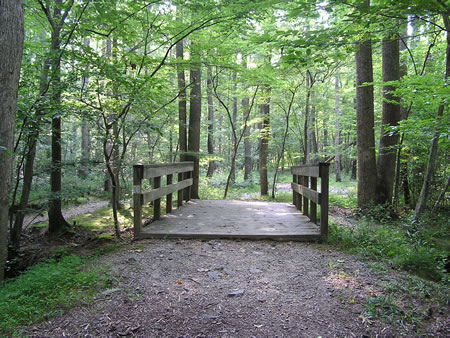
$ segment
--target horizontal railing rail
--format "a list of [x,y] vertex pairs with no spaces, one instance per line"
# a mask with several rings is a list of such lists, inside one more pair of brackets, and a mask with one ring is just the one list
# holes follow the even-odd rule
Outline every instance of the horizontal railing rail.
[[[166,197],[166,214],[172,212],[172,194],[177,192],[177,207],[183,206],[183,200],[189,201],[191,197],[191,187],[193,183],[192,174],[194,167],[194,163],[189,161],[181,162],[167,164],[133,165],[133,186],[134,232],[134,238],[138,238],[142,230],[142,206],[153,201],[154,220],[159,220],[161,215],[161,198]],[[146,179],[151,180],[151,184],[152,190],[143,192],[142,188],[142,181]],[[161,187],[161,177],[167,176],[166,185]],[[173,174],[177,174],[177,183],[173,183]]]
[[[293,176],[293,181],[291,185],[293,192],[293,203],[304,215],[308,216],[311,222],[317,223],[317,205],[320,205],[320,233],[322,241],[327,241],[328,233],[328,214],[329,192],[329,163],[320,162],[317,163],[291,167],[291,172]],[[320,177],[320,193],[317,188],[317,181]]]

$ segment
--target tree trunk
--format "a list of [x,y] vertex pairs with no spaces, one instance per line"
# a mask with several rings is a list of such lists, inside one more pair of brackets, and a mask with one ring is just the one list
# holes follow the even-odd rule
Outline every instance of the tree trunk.
[[[62,173],[61,158],[62,154],[61,149],[62,137],[61,129],[62,125],[60,112],[53,111],[51,127],[51,168],[50,181],[51,191],[48,214],[49,221],[49,233],[55,233],[61,230],[68,224],[62,214],[61,188]],[[56,104],[57,110],[61,100],[62,90],[60,72],[60,63],[57,59],[60,53],[60,33],[62,24],[58,24],[53,28],[50,52],[51,58],[51,67],[53,76],[52,87],[52,100]],[[61,19],[61,0],[58,0],[54,9],[54,18],[58,23]]]
[[[200,124],[201,120],[201,63],[199,54],[195,50],[191,52],[191,56],[193,64],[190,74],[192,85],[190,95],[190,105],[189,128],[189,136],[188,149],[190,154],[189,157],[191,161],[194,161],[193,180],[193,184],[191,188],[191,196],[194,200],[199,198],[199,162],[200,140],[200,136],[201,128]],[[191,48],[195,49],[196,47],[192,41],[191,44]]]
[[[401,175],[405,174],[406,176],[408,171],[404,169],[401,162],[402,146],[404,138],[404,134],[402,132],[400,139],[398,148],[396,156],[396,165],[394,185],[393,202],[393,206],[397,210],[399,202],[399,190]],[[400,54],[407,49],[406,41],[408,33],[408,23],[404,23],[403,26],[402,38],[399,42],[399,48]],[[404,59],[400,61],[399,73],[400,79],[407,75],[407,64]],[[400,120],[406,120],[408,116],[409,109],[401,105],[400,110]],[[409,189],[408,191],[408,203],[406,203],[406,195],[405,198],[405,205],[409,205]],[[406,177],[407,182],[407,176]]]
[[[178,98],[178,114],[179,122],[178,126],[179,132],[179,145],[180,161],[186,161],[187,143],[186,121],[187,105],[186,101],[185,74],[184,69],[182,65],[177,65],[177,75],[178,89],[180,94]],[[176,43],[176,56],[179,62],[183,60],[184,54],[183,40]]]
[[292,96],[291,97],[287,111],[285,117],[286,125],[283,137],[282,143],[281,150],[276,163],[275,170],[273,178],[272,191],[272,198],[275,199],[276,180],[280,164],[280,162],[284,156],[285,147],[289,129],[289,120],[293,103],[295,97],[296,89],[292,91],[291,92]]
[[[207,85],[208,107],[208,136],[207,141],[208,153],[210,156],[214,156],[214,107],[213,103],[212,82],[212,70],[211,66],[208,66],[207,71]],[[207,177],[212,177],[216,167],[216,164],[214,160],[210,160],[208,166]]]
[[304,154],[303,163],[309,163],[310,161],[310,153],[309,128],[310,128],[309,123],[309,109],[310,109],[309,105],[311,93],[311,75],[308,69],[306,72],[306,92],[305,107],[304,126],[303,135],[304,133],[303,146],[303,150]]
[[[251,145],[250,140],[250,127],[246,124],[244,131],[244,180],[247,181],[250,177],[252,169]],[[250,114],[249,105],[249,98],[245,96],[242,100],[243,120],[246,121],[248,120],[248,115]],[[243,59],[243,67],[247,69],[247,59],[245,56]]]
[[[357,136],[357,161],[358,189],[357,196],[358,206],[362,208],[366,207],[372,202],[375,195],[377,175],[375,152],[374,123],[374,98],[372,85],[362,85],[365,83],[373,83],[372,49],[370,40],[356,42],[357,50],[355,57],[356,69],[356,102]],[[361,5],[369,8],[369,0],[364,0]]]
[[[82,119],[81,134],[81,167],[78,175],[82,178],[86,178],[89,174],[90,151],[89,136],[89,125],[87,120],[84,118]],[[86,90],[89,82],[89,77],[82,77],[82,92]],[[85,39],[83,44],[85,47],[89,47],[90,41],[89,39]]]
[[89,136],[89,127],[88,122],[84,119],[83,118],[81,129],[81,167],[79,172],[79,176],[82,178],[86,178],[89,174],[90,151]]
[[259,146],[259,165],[260,187],[260,195],[268,195],[268,176],[267,169],[268,147],[269,139],[270,117],[270,87],[263,94],[267,96],[264,100],[264,103],[260,105],[260,113],[263,120],[261,128]]
[[315,106],[313,105],[311,106],[310,115],[310,124],[308,130],[309,128],[309,139],[311,143],[310,148],[310,161],[313,162],[317,160],[318,152],[318,144],[316,134],[316,129]]
[[7,259],[7,236],[9,204],[9,197],[14,150],[13,143],[15,124],[16,103],[18,88],[22,55],[24,32],[24,19],[21,1],[11,0],[2,1],[0,8],[0,53],[0,135],[0,245],[0,281],[4,279],[5,264]]
[[[28,206],[29,198],[32,186],[34,171],[34,163],[36,155],[37,144],[39,137],[40,126],[42,117],[44,112],[42,107],[38,106],[35,114],[35,118],[30,127],[32,128],[27,144],[25,158],[21,196],[13,227],[11,231],[11,240],[13,248],[17,253],[20,247],[20,238],[27,206]],[[50,59],[46,58],[42,67],[42,71],[40,81],[40,88],[39,95],[44,96],[47,89],[48,81],[48,75],[50,64]]]
[[[233,72],[232,78],[233,84],[233,88],[232,109],[232,120],[235,130],[239,130],[239,129],[237,125],[237,100],[236,93],[237,87],[236,72]],[[233,151],[237,151],[236,144],[237,140],[236,139],[236,134],[232,132],[232,137]],[[231,179],[231,180],[234,185],[235,180],[236,166],[234,165],[232,166]],[[232,157],[236,157],[236,154],[232,153]]]
[[[379,145],[377,169],[377,181],[376,202],[380,204],[390,204],[392,200],[393,186],[395,174],[396,155],[396,151],[395,147],[398,143],[399,136],[397,132],[393,132],[389,127],[396,127],[400,119],[400,111],[399,98],[390,93],[396,88],[390,85],[384,85],[383,90],[382,117],[382,124]],[[395,38],[390,37],[383,40],[382,49],[382,64],[383,82],[400,80],[399,40]]]
[[[438,143],[439,138],[440,134],[438,127],[443,115],[445,107],[444,102],[439,107],[436,119],[436,124],[434,134],[431,142],[431,146],[429,154],[428,159],[426,170],[424,175],[424,179],[420,194],[416,206],[414,216],[417,220],[421,216],[426,206],[426,202],[428,197],[430,184],[434,171],[434,165],[437,157]],[[444,23],[447,33],[446,60],[446,64],[445,79],[447,80],[450,76],[450,22],[448,14],[442,14]]]
[[341,156],[340,147],[341,141],[340,136],[341,138],[340,122],[339,120],[341,115],[339,103],[339,89],[340,85],[338,72],[336,72],[335,79],[335,162],[335,178],[336,182],[341,182]]

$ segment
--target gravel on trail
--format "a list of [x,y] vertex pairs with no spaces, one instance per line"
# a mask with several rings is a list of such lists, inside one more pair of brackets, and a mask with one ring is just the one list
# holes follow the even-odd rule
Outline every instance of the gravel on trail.
[[363,303],[369,298],[380,294],[378,287],[380,279],[391,277],[372,274],[364,263],[351,256],[331,249],[327,245],[291,242],[210,240],[146,240],[137,242],[129,248],[101,257],[96,264],[102,265],[111,277],[112,283],[108,289],[99,293],[92,304],[74,309],[65,314],[25,329],[23,334],[34,337],[213,337],[387,337],[400,335],[395,323],[384,323],[363,317]]

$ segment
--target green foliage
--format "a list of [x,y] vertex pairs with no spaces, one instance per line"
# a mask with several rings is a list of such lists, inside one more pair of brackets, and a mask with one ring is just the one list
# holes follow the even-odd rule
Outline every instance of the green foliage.
[[364,307],[363,316],[370,318],[380,318],[387,322],[392,322],[397,321],[400,317],[402,320],[409,319],[410,322],[411,317],[404,316],[404,312],[396,305],[395,305],[391,296],[386,296],[382,295],[382,296],[373,297],[369,297],[367,301],[364,303]]
[[352,193],[350,193],[345,195],[339,194],[329,194],[329,205],[331,206],[335,206],[343,208],[354,209],[357,205],[357,201],[356,194]]
[[9,335],[16,331],[21,326],[31,324],[63,312],[70,307],[90,301],[100,287],[105,286],[105,280],[97,270],[85,268],[85,262],[79,256],[65,256],[59,261],[52,259],[47,262],[36,265],[15,279],[0,283],[0,335]]
[[422,277],[436,281],[442,280],[446,275],[444,268],[448,253],[448,246],[439,241],[444,233],[448,234],[448,224],[434,227],[434,231],[430,231],[430,229],[413,227],[412,223],[406,218],[394,223],[393,221],[381,223],[367,217],[363,217],[358,223],[351,227],[345,227],[332,223],[330,227],[329,243],[371,259],[381,260],[390,264],[391,266],[409,271]]

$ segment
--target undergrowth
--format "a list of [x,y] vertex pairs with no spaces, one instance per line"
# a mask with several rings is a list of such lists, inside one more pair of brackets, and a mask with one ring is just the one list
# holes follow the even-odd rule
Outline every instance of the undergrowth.
[[[330,244],[371,259],[381,260],[393,267],[405,270],[427,279],[435,281],[440,281],[449,278],[445,269],[449,251],[448,245],[449,229],[448,222],[443,221],[432,224],[417,223],[406,216],[396,220],[389,215],[377,220],[372,217],[368,215],[362,216],[357,223],[352,226],[341,226],[334,223],[330,223],[329,238]],[[442,236],[448,239],[442,242]]]
[[90,302],[101,287],[106,287],[107,279],[98,269],[86,269],[85,260],[77,256],[63,256],[60,260],[52,259],[47,262],[35,265],[17,278],[0,283],[0,336],[6,336],[14,334],[18,328],[41,320],[50,318],[76,305]]

